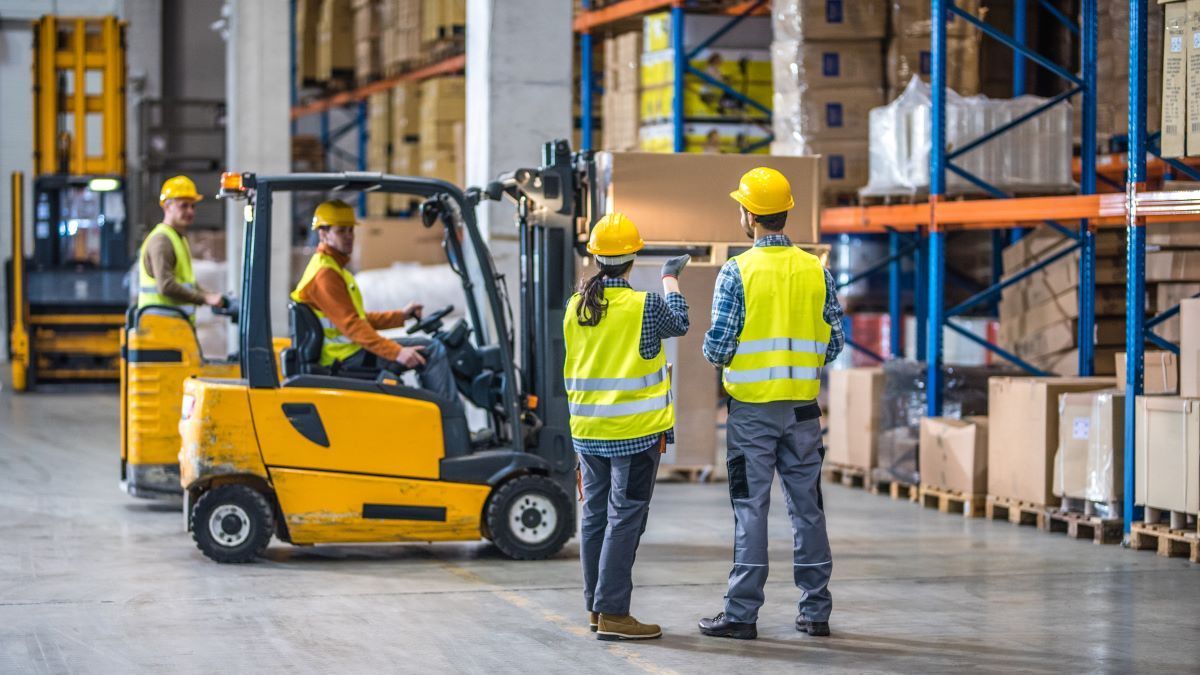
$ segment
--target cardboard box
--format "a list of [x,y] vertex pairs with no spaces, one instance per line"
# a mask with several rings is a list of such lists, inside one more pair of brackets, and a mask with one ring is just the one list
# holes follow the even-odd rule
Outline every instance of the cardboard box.
[[799,15],[786,21],[776,21],[775,32],[777,40],[799,40],[804,41],[850,39],[878,39],[885,36],[887,23],[888,2],[884,0],[811,0],[801,3],[791,3],[800,7]]
[[1053,493],[1053,464],[1058,442],[1058,397],[1065,393],[1112,388],[1116,379],[1103,377],[1085,378],[1026,378],[1005,376],[989,378],[988,421],[988,494],[1046,506],[1056,505],[1058,500]]
[[1187,397],[1195,397],[1200,398],[1200,299],[1189,299],[1183,301],[1180,306],[1180,322],[1181,326],[1180,345],[1180,395]]
[[[720,88],[702,81],[698,78],[689,77],[684,88],[684,116],[688,118],[719,119],[767,119],[767,113],[727,94]],[[640,108],[642,121],[673,119],[674,86],[665,85],[641,89]],[[769,108],[773,86],[769,83],[751,83],[735,88],[743,95]]]
[[[688,13],[684,20],[684,48],[690,50],[712,37],[719,31],[728,28],[708,47],[731,49],[760,49],[772,42],[773,33],[770,17],[750,16],[730,27],[728,17]],[[643,17],[643,51],[648,52],[669,49],[673,47],[670,12],[660,12]]]
[[1190,156],[1200,155],[1200,0],[1186,0],[1187,24],[1185,33],[1187,69],[1186,79],[1187,95],[1187,115],[1188,127],[1186,133],[1186,154]]
[[[672,374],[676,412],[676,441],[670,457],[673,464],[681,466],[708,466],[717,463],[717,417],[719,385],[719,372],[702,357],[703,331],[690,331],[687,335],[673,339]],[[694,267],[680,277],[681,290],[686,297],[701,297],[713,289],[719,269],[714,267]],[[660,267],[656,264],[647,264],[651,281],[637,288],[652,288],[658,283]]]
[[418,111],[420,120],[431,119],[465,119],[465,76],[444,76],[424,80],[418,85],[419,91]]
[[[890,16],[891,33],[896,36],[930,36],[932,31],[932,10],[930,0],[892,0]],[[971,35],[978,35],[979,31],[965,20],[953,13],[947,11],[946,32],[948,37],[957,37]],[[956,4],[959,8],[976,17],[983,17],[980,0],[957,0]]]
[[1146,253],[1146,279],[1147,283],[1154,282],[1188,281],[1200,282],[1200,250],[1160,250]]
[[[716,49],[706,48],[694,56],[690,62],[691,67],[735,89],[740,89],[752,84],[771,84],[773,80],[771,51],[766,49]],[[673,48],[640,54],[637,77],[631,84],[627,83],[627,76],[623,68],[614,77],[623,88],[652,87],[673,85],[675,77]],[[629,46],[622,44],[625,53],[616,56],[621,60],[615,65],[620,67],[631,54]],[[688,73],[687,81],[698,81],[699,77]]]
[[1123,495],[1124,429],[1124,396],[1114,391],[1063,393],[1059,398],[1059,442],[1055,460],[1054,491],[1055,496],[1107,503],[1121,500]]
[[884,373],[882,367],[829,370],[827,451],[825,459],[830,462],[864,469],[868,472],[876,466],[877,452],[877,438],[882,410],[880,404],[884,389]]
[[466,10],[466,0],[424,0],[421,4],[421,41],[427,44],[463,36],[465,32]]
[[[1002,252],[1002,259],[1005,276],[1012,275],[1039,261],[1050,258],[1064,249],[1071,247],[1075,242],[1065,237],[1056,231],[1047,228],[1037,230],[1005,248]],[[1123,232],[1112,230],[1103,230],[1094,235],[1096,254],[1098,258],[1121,256],[1124,251]],[[1075,254],[1069,254],[1065,259]]]
[[1135,423],[1135,503],[1163,510],[1176,511],[1195,514],[1200,513],[1200,400],[1188,398],[1155,396],[1138,396]]
[[[1178,390],[1178,381],[1179,363],[1178,359],[1173,353],[1164,351],[1151,351],[1144,353],[1143,364],[1143,394],[1150,395],[1175,395]],[[1115,359],[1115,374],[1117,381],[1117,390],[1124,394],[1126,387],[1126,352],[1117,352]]]
[[296,87],[302,88],[308,83],[315,82],[317,78],[317,59],[318,23],[320,16],[320,0],[297,0],[295,7],[295,40]]
[[855,140],[818,139],[811,142],[809,146],[813,153],[821,156],[821,190],[827,199],[841,195],[853,195],[868,182],[869,170],[869,155],[868,142]]
[[356,240],[351,263],[356,270],[386,268],[397,262],[417,263],[427,265],[446,263],[446,256],[442,247],[443,230],[439,228],[425,228],[418,218],[369,218],[361,221],[356,232]]
[[597,157],[601,175],[609,176],[609,184],[603,188],[609,210],[620,210],[636,223],[645,241],[672,242],[725,242],[742,243],[747,240],[739,225],[737,204],[729,200],[729,193],[736,188],[743,173],[764,164],[780,171],[789,179],[796,206],[790,211],[784,232],[796,243],[812,244],[819,242],[819,157],[762,157],[738,155],[708,154],[599,153]]
[[[1041,304],[1060,294],[1078,286],[1079,282],[1079,253],[1075,252],[1068,255],[1003,290],[1002,305],[1009,305],[1009,309],[1017,312],[1024,311],[1024,308]],[[1126,268],[1122,257],[1100,257],[1095,260],[1095,282],[1099,285],[1124,284]]]
[[830,89],[819,89],[803,92],[776,92],[773,99],[773,114],[799,121],[793,133],[800,137],[790,140],[811,142],[815,140],[844,139],[867,141],[869,134],[869,114],[871,109],[883,105],[884,95],[881,87],[849,87]]
[[987,491],[988,455],[988,418],[976,416],[960,419],[926,417],[921,419],[919,453],[919,461],[921,484],[933,486],[945,490],[956,490],[966,494],[983,494]]
[[[1072,349],[1063,352],[1027,359],[1035,366],[1045,371],[1064,377],[1079,376],[1079,358],[1078,349]],[[1093,352],[1093,374],[1100,376],[1115,376],[1115,356],[1119,348],[1115,347],[1094,347]]]
[[[1014,344],[1019,340],[1055,324],[1076,319],[1079,315],[1078,289],[1072,289],[1043,304],[1025,309],[1025,311],[1014,315],[1002,314],[1000,325],[1001,339],[1008,344]],[[1125,315],[1124,289],[1119,287],[1097,287],[1094,302],[1095,315],[1099,317],[1105,316],[1120,317]]]
[[[1200,223],[1192,222],[1173,222],[1169,223],[1147,223],[1146,228],[1146,247],[1169,248],[1193,248],[1200,247]],[[1200,114],[1200,105],[1198,105],[1198,114]],[[1200,140],[1200,134],[1196,137]],[[1196,154],[1200,154],[1199,150]]]
[[1184,157],[1187,119],[1187,39],[1188,27],[1187,4],[1183,2],[1174,2],[1164,6],[1165,20],[1165,30],[1162,68],[1161,127],[1160,148],[1162,157]]
[[881,83],[881,73],[883,69],[883,53],[881,44],[874,40],[840,40],[836,41],[807,42],[777,41],[772,43],[771,54],[775,70],[776,91],[791,91],[838,87],[878,87]]
[[[889,40],[887,52],[887,81],[890,101],[897,94],[916,76],[927,82],[931,81],[932,63],[931,37],[925,36],[898,36]],[[959,37],[947,36],[948,51],[947,62],[954,65],[947,69],[947,85],[956,92],[965,96],[978,94],[980,90],[979,66],[980,40],[978,36]]]
[[339,76],[352,74],[355,61],[353,26],[353,13],[349,0],[322,0],[317,30],[316,79],[320,81],[327,81]]
[[[1073,348],[1078,345],[1077,322],[1073,320],[1056,323],[1040,331],[1018,339],[1011,347],[1021,358],[1038,357]],[[1121,319],[1096,318],[1093,344],[1101,346],[1118,346],[1124,343],[1125,322]]]

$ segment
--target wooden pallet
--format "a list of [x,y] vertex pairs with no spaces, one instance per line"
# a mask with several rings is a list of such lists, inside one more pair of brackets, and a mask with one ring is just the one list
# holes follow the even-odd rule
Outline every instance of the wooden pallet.
[[1155,550],[1159,556],[1168,557],[1187,556],[1191,563],[1200,563],[1200,534],[1194,531],[1178,530],[1170,529],[1169,524],[1136,522],[1131,525],[1130,543],[1129,548],[1136,550]]
[[968,518],[979,517],[983,516],[986,499],[986,495],[982,493],[966,493],[956,490],[948,490],[929,485],[921,485],[919,489],[919,499],[921,504],[928,508],[936,508],[939,512],[958,514]]
[[829,483],[833,483],[853,488],[865,488],[866,482],[867,470],[861,467],[831,463],[827,463],[824,468],[825,479]]
[[903,500],[917,503],[919,500],[919,486],[913,484],[895,480],[883,480],[873,479],[870,484],[870,492],[877,495],[886,494],[895,500]]
[[1042,530],[1045,518],[1046,506],[995,495],[987,495],[985,507],[985,517],[989,520],[1007,520],[1014,524],[1035,526]]
[[1123,538],[1123,519],[1104,518],[1075,511],[1064,511],[1058,508],[1046,509],[1040,528],[1049,533],[1061,532],[1073,539],[1090,539],[1096,544],[1120,544]]

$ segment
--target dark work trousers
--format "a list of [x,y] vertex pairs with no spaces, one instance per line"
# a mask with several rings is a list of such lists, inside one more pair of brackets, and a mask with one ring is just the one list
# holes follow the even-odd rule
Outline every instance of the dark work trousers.
[[660,458],[659,444],[655,444],[646,450],[629,456],[607,457],[579,453],[583,496],[580,550],[587,610],[614,615],[629,615],[632,586],[632,568],[636,552],[648,519],[648,507],[653,491]]
[[[460,399],[445,347],[440,340],[419,336],[392,339],[402,347],[423,347],[421,353],[427,362],[416,369],[418,378],[423,388],[446,399],[459,411],[463,411],[463,405]],[[341,363],[349,367],[370,369],[375,368],[400,373],[407,369],[402,364],[381,359],[365,349],[361,349]]]
[[724,611],[731,621],[754,623],[764,600],[764,587],[768,574],[768,515],[771,489],[775,473],[779,474],[794,535],[793,569],[794,583],[800,591],[799,616],[809,621],[828,621],[833,604],[828,585],[832,569],[832,561],[820,489],[820,473],[824,453],[818,407],[814,402],[786,401],[763,403],[745,403],[733,400],[730,405],[727,429],[729,486],[735,521],[734,563],[730,573]]

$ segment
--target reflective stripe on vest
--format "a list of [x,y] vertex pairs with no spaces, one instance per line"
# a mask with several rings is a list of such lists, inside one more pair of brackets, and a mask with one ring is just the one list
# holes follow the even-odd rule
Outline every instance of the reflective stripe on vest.
[[759,403],[786,400],[808,401],[816,399],[819,392],[819,377],[831,331],[824,319],[826,288],[824,270],[816,257],[792,246],[754,247],[734,259],[741,276],[746,305],[745,320],[734,357],[724,370],[723,378],[727,392],[737,401]]
[[626,288],[605,288],[606,313],[597,326],[581,326],[575,313],[581,297],[577,294],[569,301],[563,325],[566,350],[563,375],[568,398],[572,436],[579,439],[622,440],[644,437],[668,430],[674,426],[674,411],[670,380],[663,349],[652,359],[643,359],[639,353],[646,294]]
[[[352,274],[339,265],[331,256],[317,251],[311,258],[296,288],[290,295],[291,299],[296,302],[302,302],[301,292],[314,278],[321,269],[328,268],[338,273],[345,282],[356,313],[362,319],[366,318],[362,295]],[[320,359],[320,364],[327,367],[338,361],[343,361],[359,351],[363,348],[340,331],[326,315],[315,307],[310,307],[319,320],[324,334]]]
[[190,316],[195,313],[195,305],[190,303],[181,303],[159,293],[157,283],[147,270],[146,251],[146,243],[153,237],[160,234],[167,237],[172,246],[175,259],[174,274],[176,281],[186,288],[191,289],[197,288],[189,247],[186,240],[172,227],[160,223],[145,237],[138,259],[139,283],[138,307],[154,305],[173,307],[181,310]]

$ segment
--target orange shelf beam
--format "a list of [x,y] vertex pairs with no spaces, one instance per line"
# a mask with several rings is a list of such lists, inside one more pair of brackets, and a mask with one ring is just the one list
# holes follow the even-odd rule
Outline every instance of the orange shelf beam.
[[461,73],[466,69],[466,54],[458,54],[442,61],[389,78],[376,81],[355,89],[312,101],[303,105],[292,107],[291,118],[295,119],[364,100],[372,94],[387,91],[403,83],[419,81],[442,75]]
[[[1098,174],[1119,180],[1123,178],[1127,170],[1127,155],[1123,153],[1097,155],[1096,170]],[[1147,154],[1147,178],[1157,178],[1162,176],[1168,168],[1167,162]],[[1200,157],[1188,157],[1184,158],[1175,158],[1181,163],[1192,168],[1200,169]],[[1080,159],[1074,158],[1072,168],[1073,174],[1077,179],[1080,175],[1082,166]]]
[[[1007,229],[1029,226],[1045,220],[1070,221],[1087,218],[1099,227],[1124,227],[1126,222],[1126,195],[1119,193],[1112,194],[1080,195],[940,202],[932,213],[936,213],[937,224],[946,229]],[[929,203],[916,204],[828,208],[821,213],[821,234],[863,234],[884,233],[890,229],[909,232],[931,224],[931,208]],[[1135,213],[1149,222],[1200,221],[1200,191],[1141,192],[1136,196]]]
[[593,29],[614,23],[621,20],[667,8],[675,4],[675,0],[624,0],[603,8],[577,13],[573,23],[573,28],[576,33],[588,32]]

